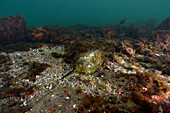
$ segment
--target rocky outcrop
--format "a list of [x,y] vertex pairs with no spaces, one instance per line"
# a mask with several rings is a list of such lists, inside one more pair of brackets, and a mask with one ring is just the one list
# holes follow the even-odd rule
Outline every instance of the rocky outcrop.
[[21,15],[17,14],[14,15],[6,17],[1,17],[0,20],[0,43],[1,45],[5,45],[18,42],[20,41],[24,41],[26,39],[24,39],[25,37],[26,23],[24,19]]
[[160,23],[157,28],[157,30],[170,30],[170,17],[167,18]]

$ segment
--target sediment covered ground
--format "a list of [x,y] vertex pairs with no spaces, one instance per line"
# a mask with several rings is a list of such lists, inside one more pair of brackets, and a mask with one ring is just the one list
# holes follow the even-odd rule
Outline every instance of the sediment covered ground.
[[[128,113],[152,113],[162,112],[166,113],[170,112],[170,52],[170,32],[167,30],[163,30],[159,29],[148,33],[142,28],[138,26],[131,25],[124,30],[121,26],[125,20],[122,20],[116,27],[108,26],[98,28],[79,25],[67,28],[54,28],[47,26],[42,26],[27,29],[27,38],[25,42],[20,42],[16,44],[2,45],[0,49],[0,112],[5,112],[21,113],[25,112],[30,113],[48,113],[67,113],[88,113],[86,112],[94,113],[98,112],[113,113],[123,112]],[[74,70],[77,65],[80,65],[76,62],[83,54],[83,58],[88,57],[88,51],[92,52],[96,50],[100,51],[102,59],[100,59],[100,65],[95,67],[95,71],[93,73],[87,74],[82,71],[77,71],[74,76],[66,79],[61,78]],[[98,55],[93,57],[95,60],[89,65],[93,66],[99,59]],[[83,62],[83,67],[90,62]]]

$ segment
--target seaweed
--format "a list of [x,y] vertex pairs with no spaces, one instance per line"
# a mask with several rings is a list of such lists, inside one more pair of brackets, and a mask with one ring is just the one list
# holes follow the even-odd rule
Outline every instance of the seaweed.
[[78,113],[103,113],[101,112],[110,113],[121,113],[124,111],[120,111],[118,107],[114,106],[114,104],[111,104],[107,101],[109,100],[104,99],[103,97],[99,96],[85,95],[83,98],[81,103],[78,109]]
[[66,55],[65,54],[53,52],[52,54],[51,52],[51,56],[57,58],[64,58]]
[[9,109],[9,111],[7,112],[12,113],[24,113],[28,111],[33,107],[31,106],[18,106],[17,108],[13,108]]
[[[154,73],[150,73],[146,71],[144,72],[138,72],[137,74],[127,75],[125,76],[128,77],[128,75],[131,79],[131,81],[133,81],[131,85],[132,87],[128,90],[132,91],[132,95],[131,99],[138,105],[141,107],[139,108],[145,112],[149,112],[156,111],[159,110],[155,108],[155,104],[157,104],[157,107],[163,107],[164,102],[165,103],[169,103],[169,101],[167,99],[169,98],[169,94],[170,88],[167,81],[166,76],[165,78],[160,76],[161,72],[159,71],[155,71]],[[129,87],[128,84],[127,87]],[[165,111],[166,113],[166,110]]]
[[42,72],[47,68],[51,66],[49,64],[41,63],[34,62],[32,63],[31,64],[31,65],[29,69],[28,68],[28,73],[26,77],[23,79],[29,79],[31,81],[35,82],[36,80],[36,75],[38,75]]

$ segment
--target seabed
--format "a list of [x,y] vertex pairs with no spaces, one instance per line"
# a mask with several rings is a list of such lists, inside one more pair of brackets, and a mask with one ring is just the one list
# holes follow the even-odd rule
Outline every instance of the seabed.
[[[126,27],[126,31],[122,26],[123,22],[121,21],[116,28],[112,25],[101,27],[92,27],[85,25],[78,25],[71,27],[56,28],[47,26],[40,26],[33,28],[29,28],[28,33],[28,37],[29,41],[21,42],[14,44],[10,44],[1,46],[0,59],[0,112],[5,113],[9,112],[16,113],[21,113],[25,112],[30,113],[106,113],[141,113],[162,112],[166,113],[170,112],[170,54],[170,32],[165,30],[154,30],[148,33],[145,29],[133,25]],[[76,65],[76,61],[80,56],[80,54],[85,53],[92,50],[97,50],[102,53],[103,61],[94,73],[88,75],[80,72],[69,78],[65,79],[60,79],[74,69]]]

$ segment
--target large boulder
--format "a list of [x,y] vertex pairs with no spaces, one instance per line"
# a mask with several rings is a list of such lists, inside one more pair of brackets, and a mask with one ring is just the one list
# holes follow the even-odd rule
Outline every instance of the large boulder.
[[157,30],[170,30],[170,17],[167,18],[160,23],[157,28]]
[[25,39],[26,23],[24,19],[21,15],[17,14],[14,15],[6,17],[1,17],[0,20],[0,44],[2,45],[6,45],[11,43],[15,43],[20,41],[24,41]]

